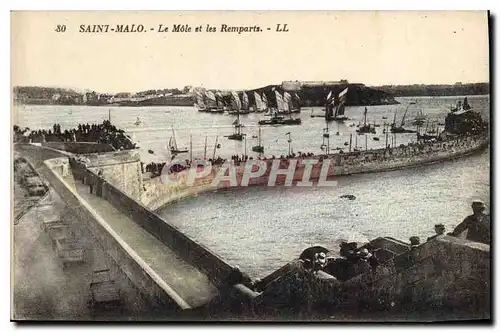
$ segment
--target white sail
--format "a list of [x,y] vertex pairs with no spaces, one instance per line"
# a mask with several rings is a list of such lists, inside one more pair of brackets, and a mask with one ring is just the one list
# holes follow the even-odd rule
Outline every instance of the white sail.
[[287,110],[287,107],[288,105],[285,106],[285,103],[282,96],[279,92],[275,90],[275,94],[276,98],[277,106],[278,111],[283,111]]
[[222,94],[220,91],[217,91],[215,95],[216,99],[217,107],[222,107],[224,106],[224,102]]
[[344,90],[339,93],[338,97],[341,102],[344,99],[345,100],[347,96],[346,95],[348,91],[348,87],[347,86]]
[[267,97],[265,93],[263,93],[262,96],[262,100],[263,108],[264,110],[268,108],[268,101]]
[[248,96],[246,92],[243,92],[242,95],[242,107],[240,107],[244,110],[248,110],[249,108],[249,101]]
[[231,102],[233,110],[239,111],[240,110],[242,105],[237,93],[233,91],[231,91],[232,100]]
[[177,150],[177,145],[176,141],[174,128],[172,126],[172,136],[169,141],[169,147],[170,149],[174,149]]
[[284,92],[284,103],[286,108],[285,109],[286,111],[290,111],[293,110],[293,102],[292,97],[288,92]]
[[216,99],[215,94],[211,91],[206,91],[206,95],[207,99],[215,101]]
[[259,110],[259,111],[264,109],[263,104],[263,102],[261,96],[256,92],[254,92],[255,103],[256,105],[256,109]]
[[206,91],[205,94],[206,98],[207,106],[212,107],[216,107],[217,105],[217,103],[215,95],[212,91]]
[[327,103],[331,103],[334,99],[334,96],[333,91],[330,90],[330,91],[326,98],[327,102]]
[[196,100],[197,106],[201,108],[205,108],[204,96],[202,92],[198,90],[196,92]]

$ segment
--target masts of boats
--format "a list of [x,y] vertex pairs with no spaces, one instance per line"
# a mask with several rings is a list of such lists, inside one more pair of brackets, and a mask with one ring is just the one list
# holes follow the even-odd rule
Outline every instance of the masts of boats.
[[286,113],[289,109],[288,103],[285,102],[282,96],[279,91],[275,90],[276,101],[277,103],[277,108],[269,120],[261,120],[257,123],[260,125],[301,125],[301,118],[292,118],[290,113],[288,111],[289,118],[285,118],[277,114],[281,113],[279,112]]
[[252,151],[260,153],[263,153],[264,151],[264,146],[262,144],[261,131],[261,127],[259,127],[258,141],[258,145],[256,146],[252,146]]
[[[326,152],[327,155],[330,154],[330,138],[328,122],[326,122],[326,126],[327,127],[323,128],[322,140],[322,144],[320,147],[321,150]],[[325,138],[326,140],[326,145],[325,142]],[[337,133],[338,135],[338,132]]]
[[237,114],[237,118],[233,123],[235,130],[236,131],[232,134],[225,136],[226,137],[231,140],[237,140],[242,141],[245,135],[246,134],[241,133],[241,128],[244,126],[240,123],[239,112],[238,110]]
[[450,108],[451,112],[458,112],[467,111],[472,109],[470,105],[468,103],[467,97],[464,97],[464,99],[463,103],[459,100],[455,108],[454,109],[452,105]]
[[235,91],[231,91],[230,96],[231,94],[231,98],[230,105],[228,111],[229,114],[238,114],[238,117],[240,113],[241,114],[242,103],[238,95]]
[[359,125],[358,128],[357,130],[356,128],[356,132],[360,134],[371,133],[375,134],[376,132],[376,130],[374,126],[372,126],[368,123],[367,122],[367,107],[365,107],[364,116],[364,121],[363,125]]
[[244,91],[243,90],[241,97],[241,105],[240,114],[248,114],[250,113],[249,100],[247,93]]
[[215,95],[216,99],[217,109],[218,110],[217,113],[224,113],[227,109],[226,104],[224,100],[224,98],[220,91],[217,91]]
[[286,109],[285,114],[300,113],[301,111],[300,102],[300,98],[296,92],[292,92],[292,94],[289,94],[291,93],[285,91],[283,94],[283,98],[284,102],[286,105]]
[[215,92],[210,91],[206,91],[205,93],[206,107],[208,112],[213,113],[222,113],[224,112],[224,108],[222,106],[220,102],[220,97],[218,102],[218,99],[214,93]]
[[[420,126],[424,124],[427,117],[426,116],[421,108],[420,107],[412,123],[413,125]],[[415,100],[415,104],[417,103]]]
[[399,127],[396,124],[396,113],[395,111],[393,123],[391,125],[391,132],[396,133],[415,133],[415,131],[413,130],[409,130],[404,128],[405,120],[408,109],[414,102],[411,102],[407,107],[404,114]]
[[437,139],[439,135],[438,125],[437,121],[432,121],[430,128],[429,125],[429,121],[427,121],[425,129],[424,134],[420,134],[419,126],[417,129],[417,140],[421,141],[425,141]]
[[174,156],[182,153],[186,153],[189,151],[186,149],[179,149],[177,145],[174,128],[172,126],[172,137],[170,138],[168,146],[173,157]]
[[325,117],[327,121],[344,121],[348,119],[345,115],[345,106],[347,99],[348,87],[340,92],[336,99],[334,96],[332,91],[328,94],[327,99],[325,110]]
[[266,102],[264,102],[264,99],[265,95],[261,96],[259,93],[255,92],[254,91],[255,106],[256,104],[255,111],[259,113],[264,112],[265,112],[267,108],[267,98],[265,98]]
[[198,111],[203,112],[207,112],[208,110],[205,104],[205,96],[201,90],[197,89],[196,91],[195,89],[195,95],[196,101],[194,105],[194,107],[196,107]]

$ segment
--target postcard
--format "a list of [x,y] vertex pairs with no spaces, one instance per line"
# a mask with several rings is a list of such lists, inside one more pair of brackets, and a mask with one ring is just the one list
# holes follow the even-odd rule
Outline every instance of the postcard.
[[489,12],[481,11],[15,11],[11,13],[12,150],[11,315],[12,321],[200,321],[427,322],[467,320],[491,321],[490,147]]

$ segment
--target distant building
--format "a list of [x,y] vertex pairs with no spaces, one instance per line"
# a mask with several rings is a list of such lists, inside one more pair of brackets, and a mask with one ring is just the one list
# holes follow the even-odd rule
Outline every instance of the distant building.
[[58,101],[61,97],[62,96],[58,93],[56,93],[52,96],[52,100],[54,101]]
[[344,79],[337,81],[284,81],[282,82],[282,86],[284,90],[291,91],[295,91],[300,89],[300,88],[305,86],[308,87],[328,86],[335,85],[345,85],[349,84],[348,80]]

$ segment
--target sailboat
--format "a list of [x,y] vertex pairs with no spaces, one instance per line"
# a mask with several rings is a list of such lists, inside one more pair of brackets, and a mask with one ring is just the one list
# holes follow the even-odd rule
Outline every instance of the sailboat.
[[297,93],[293,93],[290,97],[289,102],[289,112],[292,113],[299,113],[301,112],[300,99],[299,95]]
[[263,107],[262,112],[266,112],[269,108],[269,105],[267,96],[264,91],[262,94],[262,105]]
[[215,95],[212,91],[206,91],[205,93],[206,101],[208,112],[213,113],[223,113],[224,111],[224,109],[220,108],[218,104],[217,99]]
[[363,134],[367,133],[371,133],[375,134],[376,132],[376,130],[374,126],[372,126],[368,123],[367,122],[367,107],[365,107],[364,116],[364,124],[358,126],[357,133]]
[[[417,112],[417,114],[414,119],[412,123],[413,125],[420,126],[424,124],[427,118],[425,114],[424,114],[422,109],[420,108]],[[416,105],[416,102],[415,103]]]
[[264,151],[264,146],[262,145],[261,132],[261,128],[259,127],[258,144],[257,146],[253,146],[252,149],[252,151],[260,153],[263,153]]
[[292,99],[291,95],[287,92],[284,92],[283,96],[277,91],[275,91],[277,102],[278,110],[278,114],[281,110],[282,113],[290,114],[288,119],[283,119],[283,124],[288,125],[299,125],[301,124],[301,120],[302,119],[298,118],[295,119],[291,117],[291,111],[290,113],[291,107]]
[[239,114],[249,114],[250,112],[249,105],[249,101],[248,96],[246,92],[243,92],[241,98],[241,108]]
[[202,91],[198,90],[197,89],[195,93],[196,101],[193,107],[196,107],[198,111],[203,112],[207,112],[207,108],[205,104],[205,99],[203,94]]
[[403,127],[405,123],[405,120],[407,112],[410,106],[411,105],[416,103],[414,102],[410,102],[410,103],[407,107],[404,114],[399,127],[396,126],[396,113],[395,111],[393,123],[391,125],[391,129],[390,129],[392,133],[415,133],[415,131],[406,129]]
[[468,101],[467,97],[464,97],[464,99],[463,103],[460,101],[458,101],[456,106],[455,108],[451,107],[451,112],[460,112],[460,113],[468,111],[472,109],[471,107],[468,103]]
[[189,151],[186,149],[180,150],[177,145],[176,139],[175,136],[175,132],[172,126],[172,136],[169,141],[169,143],[168,145],[170,150],[173,155],[184,153],[186,153]]
[[241,108],[242,106],[241,101],[238,95],[235,91],[231,91],[231,99],[230,106],[228,112],[228,113],[235,114],[240,114]]
[[245,134],[241,133],[241,129],[243,126],[240,122],[239,114],[239,110],[237,114],[237,119],[233,122],[234,128],[235,126],[235,131],[233,134],[225,136],[226,137],[231,140],[235,140],[242,141]]
[[436,133],[436,131],[434,130],[428,130],[429,126],[429,121],[427,121],[426,126],[424,133],[425,134],[420,134],[420,131],[418,127],[417,134],[417,140],[420,141],[425,141],[435,139],[437,139],[437,135],[428,135],[431,133]]
[[138,116],[134,124],[137,126],[141,124],[142,123],[139,117]]
[[226,110],[226,106],[224,100],[224,99],[220,91],[219,91],[215,93],[216,101],[218,113],[222,113]]
[[[280,92],[274,90],[276,98],[277,108],[274,113],[269,120],[259,120],[259,125],[301,125],[301,119],[299,118],[295,119],[291,117],[292,116],[288,112],[289,108],[288,102],[286,102]],[[290,118],[287,119],[282,116],[279,116],[279,113],[285,113],[289,114]]]
[[[321,151],[326,150],[326,154],[329,154],[330,150],[330,139],[329,141],[330,136],[329,131],[329,127],[328,122],[326,122],[326,126],[324,129],[323,127],[322,144],[320,147]],[[326,137],[327,144],[325,144],[325,139]]]
[[254,92],[254,97],[256,106],[255,111],[256,109],[256,112],[260,113],[265,111],[267,107],[267,105],[264,105],[264,103],[262,97],[256,92]]
[[327,121],[344,121],[348,119],[345,115],[345,106],[347,97],[348,87],[347,87],[339,93],[337,98],[335,98],[331,90],[327,97],[327,101],[325,111],[325,117]]

